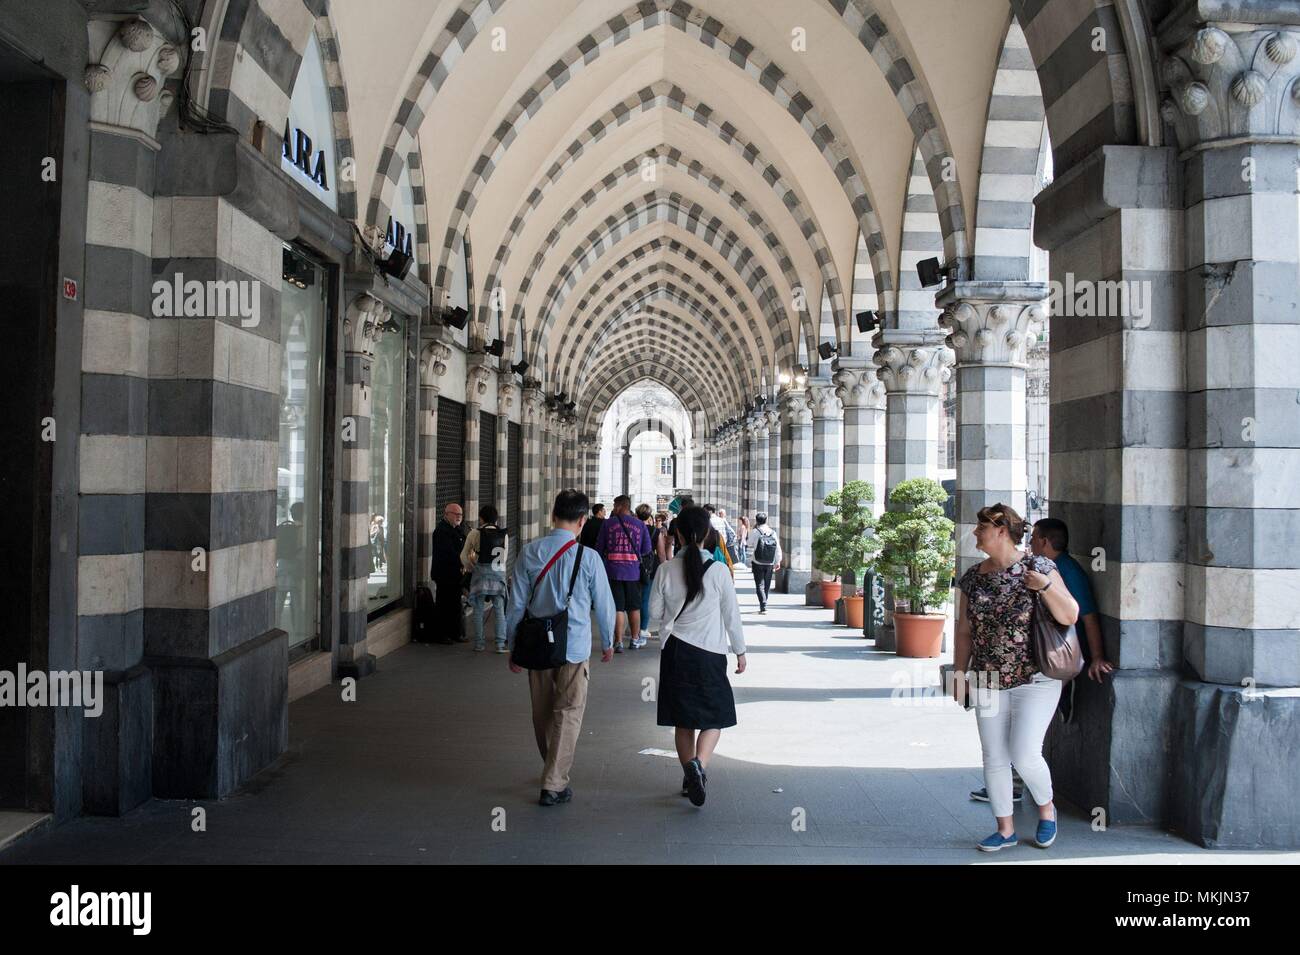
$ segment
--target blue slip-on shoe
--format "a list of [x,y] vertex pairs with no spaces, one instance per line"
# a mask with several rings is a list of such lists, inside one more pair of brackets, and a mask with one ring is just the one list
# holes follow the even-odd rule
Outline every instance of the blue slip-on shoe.
[[1039,820],[1033,844],[1039,848],[1049,848],[1054,842],[1057,835],[1057,822],[1054,820]]
[[980,851],[993,852],[1018,845],[1018,839],[1014,832],[1009,836],[1002,836],[999,832],[995,832],[977,844],[977,847]]

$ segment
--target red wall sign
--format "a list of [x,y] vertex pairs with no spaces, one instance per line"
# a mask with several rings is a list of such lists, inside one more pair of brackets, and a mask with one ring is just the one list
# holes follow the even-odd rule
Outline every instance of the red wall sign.
[[64,277],[63,282],[63,295],[65,299],[76,301],[78,293],[78,286],[76,280]]

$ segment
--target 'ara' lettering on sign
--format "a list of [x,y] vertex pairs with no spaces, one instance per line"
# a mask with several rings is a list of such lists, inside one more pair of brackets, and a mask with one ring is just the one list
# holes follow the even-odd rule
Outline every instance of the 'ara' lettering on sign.
[[286,119],[283,141],[283,157],[302,171],[306,176],[314,181],[325,191],[329,189],[324,150],[313,151],[312,139],[302,129],[292,129]]
[[388,219],[386,238],[386,243],[389,248],[400,250],[408,256],[412,256],[412,240],[411,235],[401,223],[397,221],[390,215]]

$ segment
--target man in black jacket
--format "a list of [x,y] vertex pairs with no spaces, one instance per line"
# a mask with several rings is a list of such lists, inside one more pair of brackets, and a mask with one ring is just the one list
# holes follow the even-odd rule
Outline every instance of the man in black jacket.
[[463,618],[461,600],[464,578],[460,555],[467,533],[463,526],[463,509],[458,503],[448,503],[444,509],[443,516],[432,534],[432,564],[431,575],[436,588],[435,603],[437,634],[434,642],[443,643],[464,642],[468,639],[463,632]]
[[596,503],[591,510],[591,518],[587,521],[580,534],[579,541],[585,547],[594,549],[597,535],[606,518],[604,503]]

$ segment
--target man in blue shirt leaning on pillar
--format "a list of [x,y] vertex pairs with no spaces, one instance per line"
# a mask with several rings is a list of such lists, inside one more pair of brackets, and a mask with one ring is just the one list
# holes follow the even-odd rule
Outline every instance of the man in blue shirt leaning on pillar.
[[[570,489],[559,492],[553,505],[551,532],[525,545],[518,555],[511,579],[506,624],[510,651],[532,589],[530,612],[537,617],[552,616],[565,608],[565,598],[579,552],[582,557],[568,606],[566,663],[556,669],[528,671],[535,736],[544,764],[539,804],[547,807],[572,800],[569,778],[587,700],[593,617],[601,633],[603,663],[612,661],[615,606],[600,554],[575,543],[587,519],[589,500],[582,492]],[[554,556],[571,544],[541,580],[537,580]],[[511,672],[523,672],[509,656]]]

